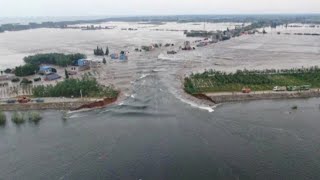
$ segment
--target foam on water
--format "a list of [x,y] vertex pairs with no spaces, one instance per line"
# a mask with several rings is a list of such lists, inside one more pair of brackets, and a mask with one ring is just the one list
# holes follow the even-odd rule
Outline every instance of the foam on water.
[[168,69],[160,68],[158,69],[154,69],[151,71],[156,72],[166,72],[167,70]]
[[129,97],[134,98],[136,97],[136,94],[133,94]]
[[191,105],[193,107],[198,108],[204,110],[206,110],[211,113],[212,112],[214,112],[214,109],[216,106],[213,107],[202,105],[197,104],[191,101],[185,100],[187,99],[179,98],[178,96],[178,99],[187,104]]
[[141,79],[143,79],[149,76],[151,74],[143,74],[139,77],[139,81]]
[[178,59],[172,56],[171,57],[169,56],[165,56],[164,54],[160,54],[158,57],[158,60],[168,60],[173,61],[178,60]]

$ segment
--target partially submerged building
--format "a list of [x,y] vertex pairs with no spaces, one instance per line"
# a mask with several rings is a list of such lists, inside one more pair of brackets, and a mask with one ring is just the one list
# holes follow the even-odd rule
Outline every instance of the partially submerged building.
[[122,61],[128,60],[128,56],[123,50],[122,52],[121,50],[120,55],[116,53],[114,53],[110,55],[111,59],[115,59],[113,60],[117,59],[124,60]]
[[101,67],[101,62],[99,61],[89,61],[90,63],[90,68],[97,68]]
[[39,74],[46,75],[51,74],[55,72],[57,72],[53,70],[55,69],[50,66],[41,66],[39,70]]
[[59,74],[54,73],[46,75],[44,79],[45,81],[49,81],[56,80],[61,78],[61,76],[57,75]]
[[114,53],[110,55],[111,59],[119,59],[119,55],[115,53]]
[[191,44],[190,41],[185,41],[184,44],[184,48],[183,46],[182,50],[192,50]]
[[123,51],[121,51],[120,56],[121,57],[118,59],[123,60],[125,61],[128,60],[128,55]]
[[7,75],[0,75],[0,81],[4,81],[11,80],[11,77]]
[[155,47],[152,45],[148,46],[142,46],[141,49],[145,51],[150,51],[154,49]]
[[90,69],[90,61],[86,59],[80,59],[77,61],[78,71],[82,71]]

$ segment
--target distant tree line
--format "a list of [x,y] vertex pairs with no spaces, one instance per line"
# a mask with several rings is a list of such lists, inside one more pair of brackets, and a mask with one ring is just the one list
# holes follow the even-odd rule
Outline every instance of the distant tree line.
[[161,24],[164,22],[176,22],[180,23],[195,22],[221,23],[224,22],[235,22],[242,23],[262,21],[268,22],[272,22],[271,26],[274,27],[279,24],[298,23],[306,23],[320,24],[319,15],[316,14],[312,15],[313,14],[306,15],[303,14],[299,15],[235,15],[190,15],[168,16],[151,16],[147,17],[143,16],[139,17],[138,16],[132,17],[118,17],[89,20],[64,21],[58,22],[48,22],[36,23],[32,22],[28,24],[4,24],[0,26],[0,32],[7,31],[17,31],[30,29],[43,28],[66,28],[68,25],[83,24],[89,23],[90,24],[112,21],[141,22],[152,24]]

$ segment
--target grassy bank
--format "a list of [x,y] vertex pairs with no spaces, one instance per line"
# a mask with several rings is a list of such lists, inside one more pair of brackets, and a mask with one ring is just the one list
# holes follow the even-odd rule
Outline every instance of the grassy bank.
[[320,87],[320,69],[317,67],[312,67],[310,68],[290,69],[274,70],[276,69],[262,70],[239,70],[234,73],[229,73],[218,71],[210,70],[202,73],[192,74],[184,79],[184,90],[188,93],[193,94],[209,92],[239,92],[244,87],[248,87],[255,91],[272,90],[274,86],[295,86],[310,85],[314,88]]

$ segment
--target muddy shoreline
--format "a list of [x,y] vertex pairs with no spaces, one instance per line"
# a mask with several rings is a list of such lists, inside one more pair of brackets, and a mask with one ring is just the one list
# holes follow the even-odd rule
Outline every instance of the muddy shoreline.
[[83,100],[68,102],[54,102],[34,103],[29,103],[21,104],[17,103],[13,104],[0,104],[0,109],[3,111],[16,111],[37,110],[67,110],[74,111],[72,110],[90,109],[90,110],[98,108],[102,108],[114,103],[117,101],[117,98],[104,98],[106,99],[98,100]]

